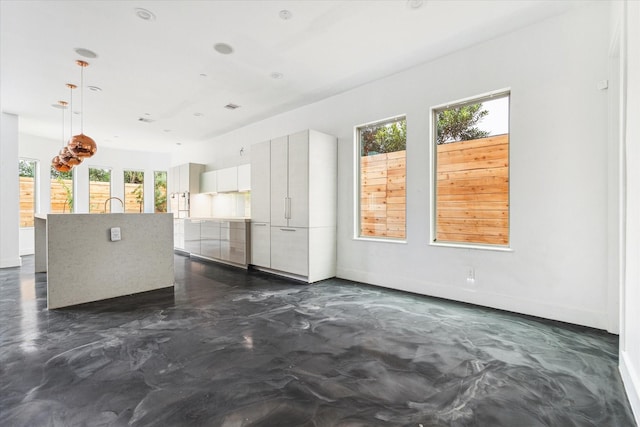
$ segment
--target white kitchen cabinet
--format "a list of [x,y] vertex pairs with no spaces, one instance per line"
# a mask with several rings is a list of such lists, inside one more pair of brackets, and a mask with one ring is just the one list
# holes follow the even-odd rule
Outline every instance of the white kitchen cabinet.
[[[252,241],[252,264],[285,275],[312,282],[335,276],[336,262],[337,159],[337,145],[335,137],[309,130],[253,145],[251,166],[252,184]],[[268,228],[269,232],[263,231],[263,227]],[[266,237],[270,242],[267,248]],[[267,176],[270,181],[267,186]]]
[[271,268],[271,243],[270,234],[271,228],[268,222],[254,222],[252,219],[251,226],[251,264],[260,267]]
[[217,192],[217,171],[210,171],[208,172],[203,172],[200,176],[200,186],[199,193],[213,193]]
[[184,219],[184,248],[186,252],[193,253],[200,253],[201,249],[200,244],[201,221],[199,220]]
[[202,256],[210,258],[220,258],[221,254],[220,233],[220,222],[218,221],[203,220],[201,226],[200,245],[201,243],[200,253]]
[[184,251],[185,249],[184,223],[185,219],[180,219],[174,218],[174,249]]
[[288,226],[288,205],[288,136],[275,139],[271,141],[270,172],[270,217],[272,226]]
[[220,244],[221,252],[220,259],[237,264],[247,264],[247,256],[246,245],[247,241],[246,224],[238,222],[222,221],[220,224]]
[[238,184],[237,167],[232,167],[230,168],[220,169],[216,171],[217,173],[217,192],[238,192]]
[[167,194],[170,195],[179,192],[179,169],[176,167],[172,167],[168,169],[167,178]]
[[188,192],[194,194],[200,192],[200,176],[206,167],[202,164],[188,163],[170,168],[168,175],[168,194],[177,193],[183,193]]
[[309,276],[308,264],[309,256],[309,251],[308,228],[280,227],[276,226],[271,228],[271,268],[277,270],[301,276]]
[[237,167],[238,191],[243,192],[250,191],[251,187],[251,164],[244,164]]
[[270,221],[270,199],[271,195],[270,191],[270,159],[271,141],[264,141],[264,142],[253,144],[251,148],[251,217],[252,221],[269,225]]

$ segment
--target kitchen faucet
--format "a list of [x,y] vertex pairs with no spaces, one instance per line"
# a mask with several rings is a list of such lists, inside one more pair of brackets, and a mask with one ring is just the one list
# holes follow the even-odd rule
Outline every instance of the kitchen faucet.
[[116,197],[110,197],[105,201],[104,206],[104,213],[106,213],[107,205],[107,204],[110,200],[115,199],[119,201],[122,205],[123,210],[124,212],[124,204],[122,200],[120,198]]

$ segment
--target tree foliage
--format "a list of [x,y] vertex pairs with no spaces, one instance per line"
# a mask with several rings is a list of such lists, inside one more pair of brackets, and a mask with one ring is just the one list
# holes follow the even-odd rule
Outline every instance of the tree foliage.
[[62,172],[55,170],[52,166],[50,174],[51,178],[55,179],[72,180],[73,178],[73,172],[71,171],[66,172]]
[[144,181],[144,173],[143,171],[139,171],[125,170],[124,173],[124,182],[127,183],[142,184]]
[[163,212],[167,211],[167,172],[154,172],[154,197],[155,211],[156,213]]
[[35,167],[36,163],[37,162],[28,160],[20,159],[19,162],[19,176],[22,177],[35,177]]
[[406,150],[406,119],[387,123],[368,126],[360,129],[361,147],[361,156],[366,156],[384,153]]
[[93,168],[89,168],[89,181],[94,182],[111,182],[111,169]]
[[484,117],[488,115],[489,111],[482,109],[482,103],[478,103],[455,108],[444,110],[437,113],[437,144],[444,144],[453,142],[483,138],[488,136],[489,132],[481,130],[476,126]]

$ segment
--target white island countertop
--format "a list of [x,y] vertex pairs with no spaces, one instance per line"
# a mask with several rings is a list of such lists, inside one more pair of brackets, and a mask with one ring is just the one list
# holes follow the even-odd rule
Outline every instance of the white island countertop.
[[183,218],[183,219],[195,221],[210,221],[231,222],[244,222],[246,223],[251,222],[251,218],[243,217],[189,217],[187,218]]

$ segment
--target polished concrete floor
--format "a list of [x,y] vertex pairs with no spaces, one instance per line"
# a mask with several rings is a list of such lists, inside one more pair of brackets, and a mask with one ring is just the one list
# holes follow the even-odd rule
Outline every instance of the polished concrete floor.
[[33,258],[26,257],[22,268],[0,270],[0,426],[315,426],[431,426],[608,426],[635,426],[617,369],[617,337],[600,331],[372,287],[340,280],[332,280],[305,286],[264,274],[199,262],[176,255],[176,288],[52,311],[46,309],[46,275],[33,273]]

